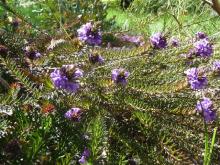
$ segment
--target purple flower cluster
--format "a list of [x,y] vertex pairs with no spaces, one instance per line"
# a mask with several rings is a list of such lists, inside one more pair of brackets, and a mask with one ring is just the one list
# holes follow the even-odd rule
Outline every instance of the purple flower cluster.
[[195,90],[199,89],[203,89],[208,83],[206,76],[204,75],[202,70],[195,68],[190,68],[192,69],[187,69],[189,70],[185,71],[186,76],[187,74],[188,83],[190,84],[191,88],[191,89]]
[[82,112],[80,108],[72,108],[66,112],[64,116],[66,117],[64,118],[66,118],[73,121],[80,121],[81,116]]
[[59,89],[64,89],[70,92],[76,93],[80,86],[78,79],[82,77],[83,75],[83,71],[78,68],[77,68],[73,65],[64,65],[59,69],[55,69],[50,75],[51,78],[55,87],[57,87]]
[[87,160],[90,155],[90,153],[89,149],[85,148],[81,157],[79,160],[80,165],[81,164],[85,164],[86,162],[86,158]]
[[145,41],[144,43],[143,38],[142,36],[133,36],[125,35],[121,37],[122,40],[126,42],[130,42],[135,44],[139,46],[140,46],[144,45]]
[[167,41],[165,36],[161,33],[157,33],[153,34],[150,38],[150,41],[152,45],[155,49],[163,49],[167,47]]
[[213,52],[213,48],[211,43],[210,45],[210,42],[206,39],[202,39],[200,40],[195,43],[194,44],[194,52],[196,56],[198,56],[206,58],[211,56]]
[[130,73],[124,69],[120,68],[118,69],[113,69],[112,72],[112,76],[111,76],[113,81],[117,84],[126,85],[127,83],[127,78],[129,77]]
[[88,23],[87,23],[81,26],[81,28],[77,30],[79,40],[83,41],[91,45],[100,45],[102,41],[102,38],[100,30],[92,23],[90,22]]
[[188,52],[186,57],[187,59],[191,59],[191,60],[195,58],[196,57],[198,57],[207,58],[212,56],[214,49],[213,51],[213,46],[210,42],[206,34],[202,32],[197,32],[196,35],[196,39],[192,41],[195,41],[193,45],[193,48]]
[[97,63],[102,64],[100,63],[104,63],[104,58],[100,55],[97,53],[92,53],[90,54],[89,55],[89,61],[94,64]]
[[[194,44],[194,48],[190,50],[190,52],[184,56],[189,59],[193,59],[193,55],[198,56],[205,58],[209,57],[212,55],[213,51],[212,43],[211,45],[206,34],[202,32],[198,32],[197,34],[196,32],[196,38],[197,40]],[[208,84],[208,81],[206,75],[204,74],[204,70],[196,68],[192,68],[185,71],[185,73],[187,76],[188,82],[193,90],[197,90],[205,88]],[[196,108],[197,112],[198,112],[203,116],[205,121],[208,122],[214,121],[216,117],[216,113],[213,109],[213,104],[211,100],[211,99],[204,97],[203,99],[197,102]],[[215,61],[213,64],[213,71],[219,73],[220,73],[220,61]]]
[[31,46],[26,46],[24,50],[25,51],[25,55],[30,59],[33,60],[41,57],[42,56],[41,53],[40,53],[32,48]]
[[206,98],[203,98],[203,100],[197,102],[196,109],[200,114],[202,114],[206,122],[210,122],[215,120],[216,116],[215,110],[214,112],[213,109],[213,105],[212,101],[208,98],[204,97]]

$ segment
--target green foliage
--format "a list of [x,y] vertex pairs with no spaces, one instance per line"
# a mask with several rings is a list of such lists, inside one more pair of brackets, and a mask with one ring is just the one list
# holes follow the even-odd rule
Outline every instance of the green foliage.
[[[47,0],[34,2],[28,1],[13,1],[1,6],[0,11],[5,14],[7,18],[2,18],[0,44],[6,46],[9,50],[5,55],[1,55],[0,60],[1,69],[0,76],[1,93],[0,100],[0,146],[0,164],[56,164],[60,165],[77,164],[82,155],[85,148],[89,149],[90,155],[87,159],[87,164],[107,164],[111,165],[142,164],[202,164],[204,147],[204,137],[212,134],[213,127],[217,136],[213,136],[211,146],[206,139],[206,161],[211,164],[218,164],[220,158],[219,147],[219,120],[207,126],[206,133],[203,129],[203,118],[195,114],[195,105],[201,93],[189,89],[184,72],[188,67],[186,59],[180,58],[180,54],[187,52],[191,46],[187,37],[193,38],[191,34],[200,26],[205,29],[208,22],[188,24],[200,18],[198,12],[191,15],[197,17],[187,20],[180,13],[189,9],[189,13],[200,8],[198,1],[141,1],[135,0],[131,8],[124,12],[111,6],[106,20],[104,20],[106,14],[105,5],[100,1],[84,0],[56,1]],[[70,93],[64,90],[59,90],[54,87],[50,79],[50,73],[55,69],[67,64],[77,64],[84,72],[84,76],[80,81],[81,87],[77,93]],[[89,20],[102,21],[107,30],[103,32],[104,43],[99,47],[92,47],[79,42],[76,37],[76,29]],[[167,37],[171,37],[171,32],[181,37],[181,46],[177,48],[170,47],[162,51],[152,49],[147,39],[157,26],[166,33]],[[144,33],[145,44],[140,47],[135,45],[122,42],[119,36],[126,32],[120,32],[123,28],[120,22],[115,18],[116,26],[110,26],[113,20],[107,21],[114,11],[121,20],[128,19],[129,24],[133,24],[126,34]],[[111,71],[116,68],[124,68],[131,73],[128,79],[128,83],[125,87],[115,84],[111,79]],[[217,50],[219,45],[219,35],[210,36],[211,41],[215,44],[215,52],[211,61],[198,59],[195,66],[209,66],[212,61],[219,58]],[[82,118],[78,123],[65,118],[64,114],[72,107],[79,107],[82,111]],[[23,49],[29,44],[42,53],[42,58],[34,60],[28,59],[25,55]],[[105,60],[104,64],[93,64],[88,60],[88,56],[92,51],[102,55]],[[13,28],[8,20],[10,16],[21,19],[18,28]],[[218,82],[212,75],[208,74],[210,88],[219,88]],[[205,95],[214,95],[213,100],[217,106],[219,94],[208,89]],[[219,19],[206,13],[206,9],[201,14],[203,19],[207,16],[212,20]],[[178,17],[180,25],[167,11],[171,13],[180,12]],[[152,11],[164,13],[165,17],[161,18],[153,14]],[[206,31],[210,34],[218,28],[213,27]],[[142,12],[147,12],[148,16],[139,17]],[[54,44],[54,42],[62,38],[63,42]],[[108,41],[113,47],[106,47]],[[132,16],[128,14],[129,10],[133,12]],[[52,45],[51,50],[47,49]]]
[[177,12],[191,12],[189,13],[199,12],[203,6],[204,5],[202,1],[198,0],[186,0],[188,1],[180,0],[179,1],[173,0],[167,0],[169,1],[163,0],[134,0],[134,2],[132,4],[131,10],[134,10],[135,12],[146,13],[154,13],[163,12],[167,10],[169,10]]

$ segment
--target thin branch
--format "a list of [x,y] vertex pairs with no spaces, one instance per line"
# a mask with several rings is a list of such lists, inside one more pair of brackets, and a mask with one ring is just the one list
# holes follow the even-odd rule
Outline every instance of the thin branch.
[[212,7],[218,14],[219,16],[220,14],[220,4],[218,0],[212,0],[213,6]]
[[211,2],[208,0],[203,0],[204,3],[210,5],[213,9],[214,10],[218,13],[219,16],[220,14],[220,4],[218,0],[212,0]]
[[209,5],[212,6],[213,5],[212,2],[211,2],[207,0],[203,0],[204,3]]

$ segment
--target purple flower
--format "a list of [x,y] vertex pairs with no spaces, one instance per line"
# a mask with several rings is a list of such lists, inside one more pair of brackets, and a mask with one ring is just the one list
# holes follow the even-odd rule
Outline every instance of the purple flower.
[[192,69],[187,69],[189,70],[185,71],[186,76],[187,75],[188,82],[193,90],[199,89],[203,89],[208,83],[206,76],[203,73],[203,71],[196,68],[190,68]]
[[125,35],[121,37],[122,40],[126,42],[130,42],[136,44],[136,45],[140,45],[140,46],[144,45],[145,41],[144,43],[143,38],[142,36],[133,36]]
[[213,52],[213,50],[212,43],[211,45],[207,39],[202,39],[200,40],[195,43],[194,44],[194,51],[196,55],[202,57],[206,58],[211,56]]
[[220,73],[220,61],[218,60],[217,60],[213,62],[213,71],[217,73]]
[[87,158],[90,156],[90,152],[88,148],[85,148],[83,154],[81,154]]
[[167,44],[167,40],[166,40],[165,36],[160,33],[156,33],[154,34],[150,37],[150,41],[154,48],[157,49],[162,49],[166,48]]
[[100,45],[102,41],[102,38],[100,30],[98,29],[97,28],[93,23],[89,22],[90,23],[87,23],[81,26],[81,28],[77,30],[79,40],[86,42],[91,45]]
[[171,45],[174,47],[178,47],[179,45],[179,40],[175,38],[172,38],[171,41]]
[[77,68],[73,65],[64,65],[60,68],[62,69],[55,69],[50,75],[51,78],[55,87],[57,87],[59,89],[64,89],[70,92],[76,93],[80,86],[78,79],[82,77],[83,75],[83,71],[78,68]]
[[32,60],[39,58],[42,56],[41,53],[40,53],[32,48],[31,46],[26,46],[24,50],[25,50],[25,52],[26,56]]
[[205,117],[206,122],[210,122],[215,120],[216,119],[216,115],[215,111],[211,110],[205,110],[203,113],[204,119]]
[[81,115],[82,113],[80,108],[72,108],[66,112],[64,116],[66,116],[64,117],[70,120],[76,121],[80,121]]
[[104,62],[104,58],[102,56],[97,53],[92,53],[90,54],[89,55],[89,61],[94,64],[96,63],[100,63],[100,64]]
[[196,34],[196,38],[199,39],[208,39],[206,34],[202,32],[197,32]]
[[202,101],[198,101],[197,104],[196,108],[199,113],[200,111],[200,113],[204,110],[208,109],[212,109],[213,108],[213,104],[210,98],[208,98],[204,97]]
[[79,163],[81,164],[85,164],[86,162],[86,158],[87,157],[83,156],[79,159]]
[[117,69],[113,69],[112,72],[112,76],[111,76],[113,81],[117,84],[127,85],[125,84],[127,84],[127,79],[130,74],[129,72],[121,68]]
[[14,28],[17,28],[19,25],[19,21],[16,19],[12,21],[11,24]]
[[205,97],[204,99],[203,97],[203,100],[197,102],[196,109],[200,114],[202,114],[206,122],[210,122],[215,120],[216,116],[215,110],[214,112],[213,109],[213,104],[211,100],[211,99]]
[[79,160],[80,165],[81,164],[85,164],[86,162],[86,158],[87,160],[90,155],[90,153],[89,149],[85,148],[81,157]]

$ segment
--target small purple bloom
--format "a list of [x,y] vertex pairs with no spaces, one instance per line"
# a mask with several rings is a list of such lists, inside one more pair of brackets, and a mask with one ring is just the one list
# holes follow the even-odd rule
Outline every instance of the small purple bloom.
[[205,110],[203,113],[204,117],[206,121],[207,122],[211,122],[215,120],[216,119],[216,115],[215,111],[211,110]]
[[172,38],[171,41],[171,45],[174,47],[178,47],[179,45],[179,40],[175,38]]
[[194,53],[198,56],[206,58],[211,56],[213,52],[213,50],[212,43],[211,45],[207,39],[202,39],[200,40],[195,43],[194,44]]
[[29,46],[26,46],[24,50],[27,57],[32,60],[39,58],[42,56],[41,53],[40,53]]
[[160,33],[156,33],[154,34],[150,37],[150,41],[154,48],[157,49],[162,49],[166,48],[167,44],[167,40],[166,40],[165,36]]
[[37,57],[35,58],[40,58],[41,57],[41,53],[37,52],[36,52],[35,56]]
[[127,84],[127,79],[130,74],[129,72],[121,68],[117,69],[113,69],[112,72],[112,79],[116,84],[120,84],[125,85]]
[[210,122],[215,120],[216,116],[215,110],[214,112],[213,109],[213,104],[211,100],[211,99],[205,97],[204,99],[203,97],[203,100],[197,102],[196,109],[200,114],[202,114],[206,122]]
[[97,28],[93,23],[89,22],[90,23],[87,23],[81,26],[81,28],[77,30],[79,40],[86,42],[91,45],[100,45],[102,41],[102,37],[101,34],[100,29]]
[[87,157],[83,156],[79,159],[79,163],[81,164],[85,164],[87,161],[86,162],[86,158]]
[[197,32],[196,34],[196,38],[199,39],[207,39],[207,35],[203,32]]
[[213,62],[213,71],[217,73],[220,73],[220,61],[218,60],[217,60]]
[[143,46],[145,42],[143,41],[143,37],[141,36],[133,36],[125,35],[121,37],[122,40],[128,42],[134,43],[134,44],[142,46],[142,44]]
[[87,158],[90,156],[90,152],[88,148],[85,148],[83,154],[81,154]]
[[196,108],[199,113],[200,111],[200,114],[203,110],[212,109],[213,108],[213,104],[210,98],[208,98],[204,97],[202,101],[198,101],[197,104]]
[[85,164],[86,162],[86,158],[87,160],[90,155],[90,153],[89,149],[85,148],[81,157],[79,160],[80,165],[81,164]]
[[14,28],[17,28],[19,25],[19,21],[16,19],[12,21],[11,24]]
[[66,116],[64,117],[70,120],[76,121],[80,121],[81,115],[82,113],[80,108],[72,108],[66,112],[64,116]]
[[187,69],[189,70],[185,71],[186,76],[187,75],[188,82],[193,90],[199,89],[203,89],[206,85],[207,87],[208,82],[206,77],[203,73],[203,71],[196,68],[190,68],[192,69]]
[[104,58],[102,56],[97,53],[92,53],[90,54],[89,55],[89,61],[94,64],[96,63],[100,63],[100,64],[104,62]]
[[73,65],[64,65],[59,69],[55,69],[50,75],[51,78],[55,87],[57,87],[59,89],[64,89],[70,92],[76,93],[80,86],[78,79],[82,77],[83,75],[83,71],[78,68],[77,68]]

